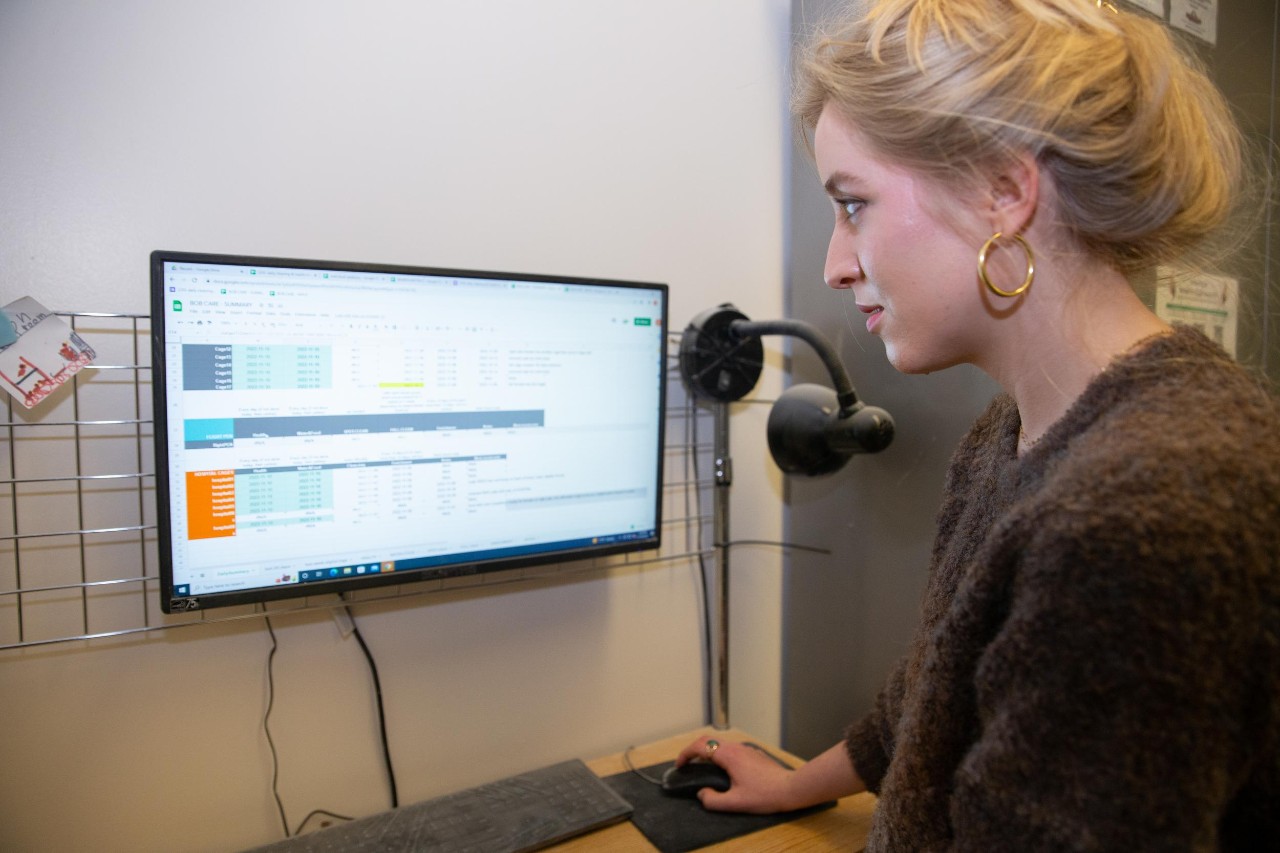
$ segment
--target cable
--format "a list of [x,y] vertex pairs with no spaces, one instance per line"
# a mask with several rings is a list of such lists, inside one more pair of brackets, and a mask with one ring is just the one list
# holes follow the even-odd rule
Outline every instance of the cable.
[[704,673],[704,720],[711,722],[714,718],[714,703],[711,673],[713,665],[713,655],[711,631],[711,607],[708,591],[708,570],[702,548],[704,539],[703,516],[701,509],[701,491],[697,453],[697,429],[698,409],[691,393],[686,399],[687,416],[686,423],[688,442],[686,459],[692,462],[692,478],[685,477],[691,483],[695,495],[697,550],[700,582],[699,589],[702,607],[702,637]]
[[[702,647],[704,672],[710,674],[713,664],[711,603],[708,594],[708,569],[702,549],[704,534],[701,507],[701,491],[697,450],[698,437],[697,432],[698,410],[694,397],[690,394],[686,398],[686,469],[691,462],[692,468],[692,478],[686,473],[686,480],[695,491],[697,554],[700,581],[699,590],[702,608]],[[726,547],[754,545],[778,547],[784,550],[794,550],[829,555],[831,551],[820,547],[762,540],[742,539],[725,543]],[[708,676],[704,681],[704,720],[710,722],[714,720],[714,700],[712,679]],[[686,516],[688,516],[688,493],[686,489]]]
[[385,765],[388,779],[392,809],[398,807],[398,793],[395,774],[393,768],[388,739],[383,699],[379,675],[376,663],[354,619],[349,607],[343,606],[351,622],[353,634],[356,638],[368,662],[374,685],[382,748]]
[[624,752],[622,758],[626,769],[646,781],[657,786],[662,786],[662,780],[650,776],[635,766],[631,759],[631,753],[636,747],[632,745],[627,747]]
[[272,643],[267,660],[267,684],[268,690],[266,711],[263,720],[263,727],[272,757],[272,791],[277,807],[282,827],[286,838],[298,835],[312,818],[318,814],[327,815],[336,819],[349,822],[355,818],[322,809],[315,809],[302,820],[296,830],[290,831],[283,802],[278,789],[279,773],[279,763],[278,754],[270,730],[269,721],[274,705],[274,684],[273,663],[278,647],[278,641],[269,616],[264,619]]
[[273,662],[278,646],[277,639],[270,618],[266,617],[265,622],[271,641],[271,647],[267,660],[267,680],[268,696],[267,706],[263,719],[263,729],[266,736],[272,758],[272,792],[275,799],[284,833],[286,838],[291,837],[283,803],[278,790],[279,770],[279,763],[277,751],[270,731],[269,722],[274,703],[274,691]]
[[775,547],[785,550],[794,550],[826,555],[832,555],[832,550],[822,547],[768,540],[742,539],[728,541],[725,546],[745,546],[749,545]]
[[[345,815],[338,815],[323,808],[311,809],[311,813],[302,819],[301,824],[298,824],[298,829],[293,831],[293,835],[302,835],[302,830],[312,818],[318,815],[326,815],[337,818],[340,821],[347,821],[348,823],[357,819],[354,817],[348,817]],[[329,828],[321,825],[320,829],[327,829]]]

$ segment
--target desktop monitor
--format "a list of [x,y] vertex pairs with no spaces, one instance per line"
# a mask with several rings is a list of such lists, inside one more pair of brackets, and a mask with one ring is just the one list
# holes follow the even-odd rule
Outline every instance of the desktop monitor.
[[660,542],[667,285],[572,277],[157,251],[151,255],[152,343],[161,607],[166,612],[189,611],[657,548]]

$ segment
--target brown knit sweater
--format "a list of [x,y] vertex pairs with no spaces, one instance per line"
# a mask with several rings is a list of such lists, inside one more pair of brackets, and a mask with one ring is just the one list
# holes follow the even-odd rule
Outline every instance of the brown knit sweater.
[[1026,457],[1016,457],[1019,417],[1011,398],[998,395],[952,458],[919,631],[908,655],[890,678],[871,714],[850,728],[846,745],[855,767],[879,800],[868,851],[897,851],[1280,851],[1280,415],[1275,402],[1213,344],[1196,332],[1181,330],[1120,359],[1102,373]]

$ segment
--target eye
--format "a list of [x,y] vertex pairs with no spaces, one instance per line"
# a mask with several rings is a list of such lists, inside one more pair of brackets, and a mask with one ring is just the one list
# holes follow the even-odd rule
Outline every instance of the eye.
[[838,215],[845,220],[852,223],[856,222],[861,211],[866,205],[865,200],[857,198],[843,198],[834,200],[837,208]]

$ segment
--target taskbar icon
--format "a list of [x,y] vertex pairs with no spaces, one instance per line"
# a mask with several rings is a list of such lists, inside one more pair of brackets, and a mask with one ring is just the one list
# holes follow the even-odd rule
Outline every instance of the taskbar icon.
[[302,571],[298,573],[298,580],[302,583],[329,581],[371,576],[395,571],[395,561],[370,561],[347,564],[331,567]]

